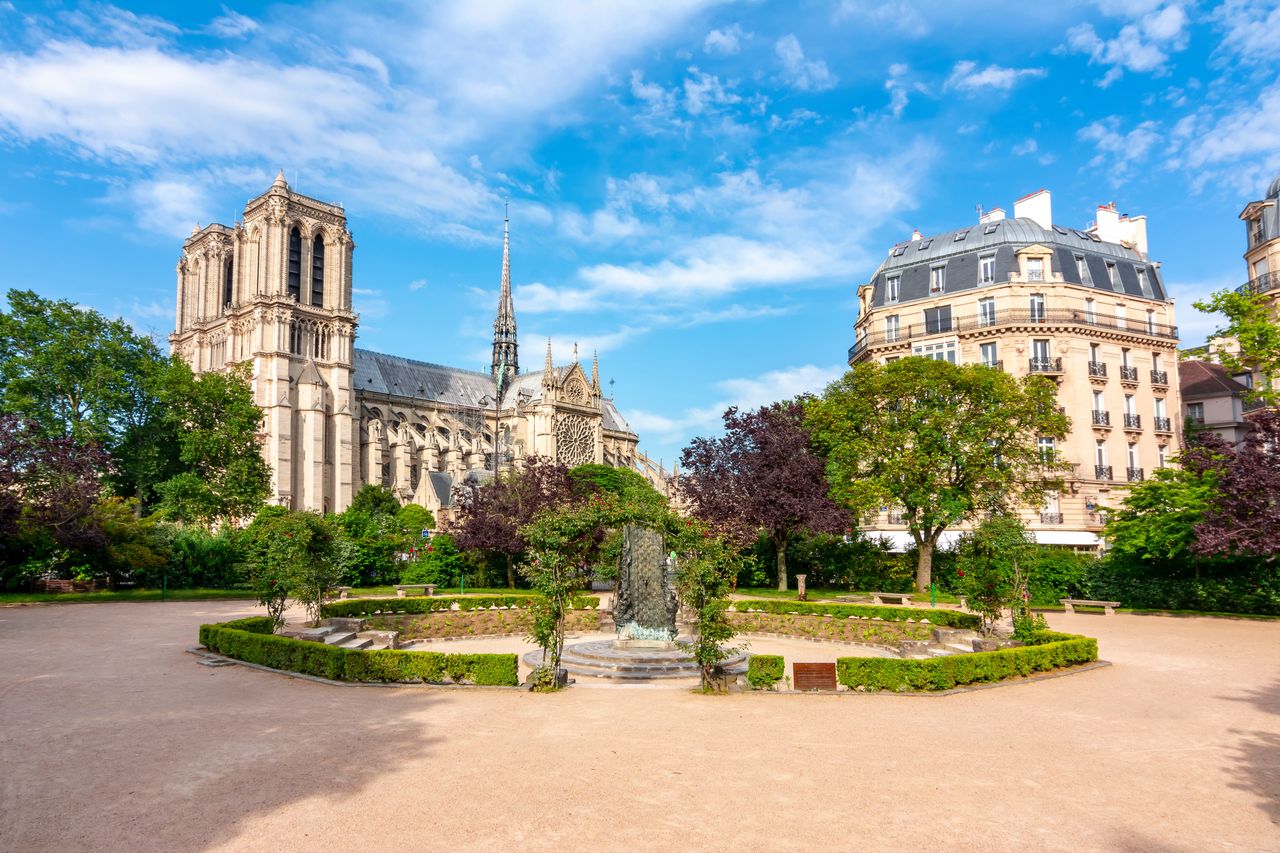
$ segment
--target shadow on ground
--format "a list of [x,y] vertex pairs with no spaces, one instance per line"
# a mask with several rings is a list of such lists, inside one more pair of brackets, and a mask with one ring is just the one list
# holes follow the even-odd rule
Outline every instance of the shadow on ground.
[[[1261,800],[1260,807],[1274,824],[1280,824],[1280,734],[1275,729],[1250,731],[1231,729],[1232,733],[1241,736],[1233,757],[1240,778],[1230,786],[1251,793]],[[1234,701],[1246,702],[1269,714],[1280,715],[1280,678],[1271,684],[1253,689],[1238,697],[1230,697]]]

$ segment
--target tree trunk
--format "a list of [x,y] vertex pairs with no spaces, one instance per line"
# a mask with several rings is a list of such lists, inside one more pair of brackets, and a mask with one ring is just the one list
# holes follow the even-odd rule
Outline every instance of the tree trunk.
[[507,580],[509,589],[514,589],[515,587],[514,580],[513,557],[510,553],[506,553],[506,558]]
[[916,584],[918,592],[927,592],[931,584],[931,574],[934,545],[932,539],[926,539],[918,544],[918,559]]
[[778,576],[778,591],[788,591],[788,582],[786,560],[787,539],[783,536],[775,535],[774,539]]

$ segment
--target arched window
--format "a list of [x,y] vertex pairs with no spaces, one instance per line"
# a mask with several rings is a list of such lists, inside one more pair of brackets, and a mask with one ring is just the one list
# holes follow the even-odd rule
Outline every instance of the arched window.
[[324,294],[324,253],[325,249],[322,235],[318,235],[314,238],[312,252],[311,289],[311,305],[322,306]]
[[234,301],[234,268],[233,257],[229,254],[225,262],[224,275],[224,282],[222,306],[223,310]]
[[295,226],[290,231],[288,245],[287,292],[296,300],[300,300],[301,266],[301,237],[299,229]]

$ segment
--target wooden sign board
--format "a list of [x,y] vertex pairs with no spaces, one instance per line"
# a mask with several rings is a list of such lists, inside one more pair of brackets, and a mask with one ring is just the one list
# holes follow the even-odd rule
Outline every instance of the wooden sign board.
[[828,662],[822,663],[805,663],[795,662],[793,666],[794,689],[801,691],[819,690],[824,691],[833,691],[837,689],[836,667],[835,663]]

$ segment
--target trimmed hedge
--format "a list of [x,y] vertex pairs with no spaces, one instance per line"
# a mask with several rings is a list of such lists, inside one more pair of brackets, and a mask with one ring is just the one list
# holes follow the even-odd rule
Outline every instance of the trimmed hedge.
[[[413,596],[401,598],[374,598],[341,600],[325,604],[322,608],[322,616],[327,617],[351,617],[377,614],[414,613],[429,613],[452,610],[456,604],[458,610],[485,610],[495,608],[525,609],[531,607],[541,597],[534,595],[509,595],[504,596],[450,597]],[[596,609],[600,601],[599,596],[575,596],[570,603],[574,609]]]
[[481,685],[515,686],[519,684],[517,654],[449,654],[434,652],[387,650],[380,651],[345,649],[314,642],[279,636],[260,630],[262,624],[244,625],[250,622],[271,624],[268,617],[218,624],[205,624],[200,627],[200,642],[211,651],[239,660],[272,668],[337,680],[359,682],[393,682],[466,683]]
[[770,689],[777,683],[783,679],[785,672],[785,665],[783,656],[777,655],[762,655],[752,654],[749,659],[747,675],[747,680],[753,689]]
[[860,617],[902,622],[911,619],[918,620],[927,618],[930,624],[937,626],[963,628],[977,630],[980,626],[980,618],[976,615],[948,609],[902,607],[873,605],[823,604],[789,601],[759,600],[734,600],[733,609],[739,612],[753,611],[784,615],[789,614],[827,616],[838,618]]
[[1033,644],[997,650],[918,660],[883,658],[841,658],[836,662],[839,682],[850,689],[907,691],[941,691],[968,684],[992,682],[1097,661],[1097,641],[1093,638],[1045,631],[1038,634]]

